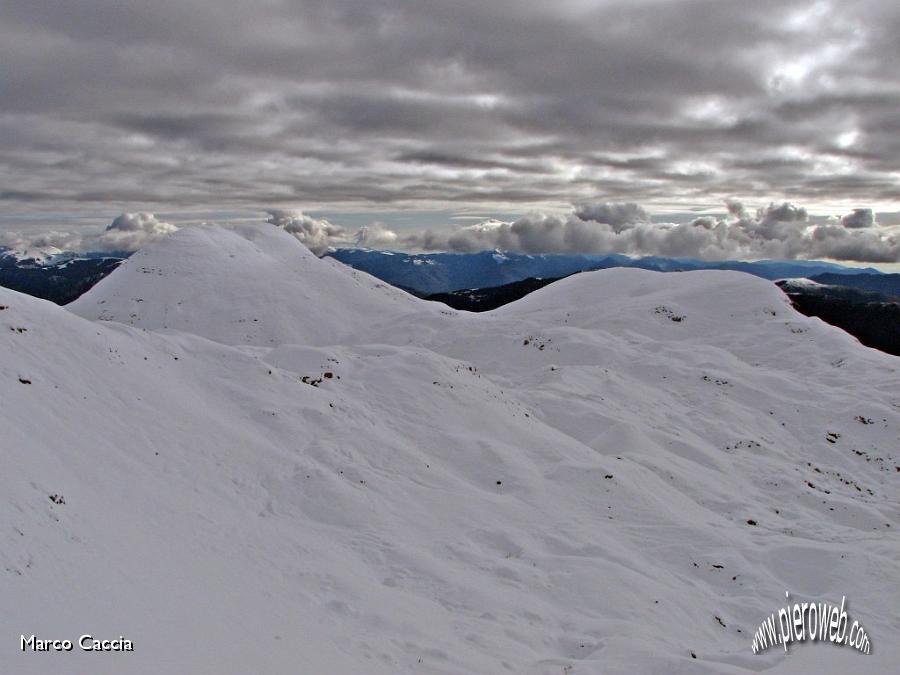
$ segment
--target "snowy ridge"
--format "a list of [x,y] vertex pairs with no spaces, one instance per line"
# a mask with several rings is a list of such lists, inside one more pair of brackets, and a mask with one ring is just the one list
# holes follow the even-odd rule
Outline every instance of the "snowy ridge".
[[398,319],[413,311],[422,312],[422,305],[406,293],[329,259],[323,264],[310,251],[282,229],[269,226],[229,230],[213,224],[186,228],[140,251],[88,293],[69,305],[72,311],[87,318],[114,321],[149,329],[170,329],[193,333],[224,343],[270,346],[289,341],[306,344],[324,344],[364,340],[371,325]]
[[[900,375],[898,359],[862,347],[846,334],[795,313],[779,290],[767,282],[735,272],[657,273],[623,268],[575,275],[486,315],[461,314],[413,298],[331,261],[317,259],[274,228],[227,229],[190,227],[137,254],[72,306],[74,312],[0,288],[0,413],[5,449],[0,477],[0,596],[4,600],[2,662],[17,674],[80,667],[95,673],[543,673],[645,672],[698,673],[889,671],[897,659],[899,551]],[[752,631],[783,602],[785,589],[798,599],[847,601],[873,641],[871,656],[815,643],[751,654]],[[13,638],[26,631],[44,637],[129,636],[137,651],[124,654],[22,654]]]

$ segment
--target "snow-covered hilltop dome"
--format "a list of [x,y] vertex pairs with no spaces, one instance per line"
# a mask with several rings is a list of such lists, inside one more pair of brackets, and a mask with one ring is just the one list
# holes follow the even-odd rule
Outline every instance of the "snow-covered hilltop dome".
[[424,307],[408,294],[330,259],[320,260],[284,229],[263,225],[226,229],[216,225],[189,226],[135,253],[128,261],[68,308],[86,318],[118,322],[149,329],[171,329],[197,334],[223,343],[268,346],[289,342],[304,344],[327,344],[366,341],[367,332],[379,324],[398,321],[413,311],[438,313],[432,304]]
[[[794,310],[773,284],[737,272],[660,273],[623,269],[577,274],[493,312],[473,316],[419,300],[328,260],[319,260],[274,226],[231,230],[211,226],[185,229],[140,252],[68,309],[0,288],[0,421],[3,443],[0,489],[0,565],[3,635],[77,639],[80,634],[133,640],[134,653],[23,654],[12,639],[0,654],[8,672],[175,673],[612,673],[888,672],[896,665],[900,566],[900,362]],[[846,602],[873,642],[872,655],[809,643],[752,654],[753,631],[785,603],[784,591],[800,601]]]

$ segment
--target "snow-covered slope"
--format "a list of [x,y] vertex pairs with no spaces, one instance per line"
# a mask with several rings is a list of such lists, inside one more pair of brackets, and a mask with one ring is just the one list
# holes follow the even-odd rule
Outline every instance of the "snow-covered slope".
[[232,231],[213,224],[186,228],[137,252],[116,271],[68,307],[85,318],[115,321],[150,329],[171,329],[194,333],[224,343],[269,346],[289,341],[306,344],[365,341],[369,328],[384,322],[393,322],[412,311],[422,311],[420,303],[406,293],[330,259],[323,264],[310,251],[282,229],[269,226],[248,226]]
[[[795,313],[777,287],[741,273],[613,270],[576,275],[489,314],[473,315],[438,309],[310,256],[277,233],[204,228],[176,235],[131,260],[76,304],[80,313],[99,306],[121,321],[90,321],[46,302],[0,289],[0,525],[0,601],[1,664],[14,673],[577,673],[889,672],[898,660],[899,603],[900,360],[862,347],[840,331]],[[784,591],[799,600],[846,601],[871,638],[873,654],[809,643],[753,655],[749,644],[759,622],[785,604]],[[73,639],[87,633],[134,640],[133,654],[22,654],[18,635]],[[258,317],[258,332],[235,320]]]

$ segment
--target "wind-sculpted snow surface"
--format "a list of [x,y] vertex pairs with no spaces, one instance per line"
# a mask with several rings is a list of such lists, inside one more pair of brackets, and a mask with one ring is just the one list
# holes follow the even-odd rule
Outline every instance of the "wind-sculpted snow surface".
[[[3,670],[16,673],[595,673],[890,672],[897,663],[900,461],[900,360],[862,347],[843,332],[794,312],[780,290],[765,281],[734,272],[659,273],[619,269],[576,275],[495,311],[477,315],[438,309],[332,262],[318,260],[275,230],[200,228],[181,232],[137,254],[71,307],[94,322],[43,301],[0,289],[0,417],[3,428],[0,554]],[[785,598],[833,603],[843,597],[871,640],[871,655],[811,642],[752,654],[753,631]],[[133,640],[134,653],[22,653],[19,635],[76,640],[81,634]]]

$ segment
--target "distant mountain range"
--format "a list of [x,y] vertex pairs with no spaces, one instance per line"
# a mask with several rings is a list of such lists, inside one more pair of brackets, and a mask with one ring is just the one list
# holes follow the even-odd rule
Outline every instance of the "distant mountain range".
[[627,266],[632,259],[621,255],[596,256],[584,255],[528,255],[496,251],[484,251],[476,253],[408,253],[361,249],[338,249],[325,254],[356,269],[364,271],[393,285],[409,289],[421,294],[448,292],[460,289],[492,287],[534,277],[562,277],[584,270]]
[[845,275],[830,273],[826,273],[808,277],[814,281],[825,285],[850,287],[880,294],[885,301],[893,299],[900,300],[900,274],[871,274]]
[[76,299],[113,271],[125,260],[127,254],[89,253],[56,253],[46,256],[42,255],[26,256],[0,247],[0,285],[11,289],[60,304],[66,304]]
[[794,277],[809,277],[821,274],[841,275],[882,274],[874,268],[852,268],[833,263],[817,261],[706,261],[690,259],[655,257],[631,258],[620,254],[600,255],[533,255],[496,251],[485,251],[477,253],[406,253],[364,249],[337,249],[326,254],[356,269],[362,270],[391,284],[426,295],[469,289],[495,287],[530,278],[561,278],[577,272],[618,267],[628,267],[667,272],[712,269],[741,271],[770,280]]

